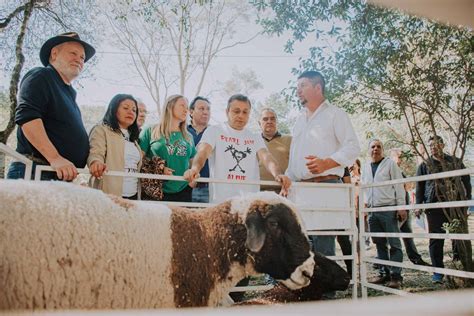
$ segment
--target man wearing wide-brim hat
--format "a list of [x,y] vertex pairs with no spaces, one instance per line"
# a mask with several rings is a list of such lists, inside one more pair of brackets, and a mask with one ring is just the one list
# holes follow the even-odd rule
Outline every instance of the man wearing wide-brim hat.
[[[72,81],[77,78],[82,71],[84,65],[95,53],[95,49],[89,44],[81,40],[77,33],[71,32],[53,37],[46,41],[40,49],[40,59],[44,67],[38,67],[29,71],[21,81],[15,120],[19,127],[17,133],[17,151],[31,159],[35,165],[50,165],[57,173],[43,173],[42,180],[60,179],[69,181],[74,179],[77,175],[77,169],[85,166],[89,150],[88,136],[84,126],[79,108],[76,102],[76,92],[71,85]],[[24,178],[25,164],[18,162],[12,162],[7,177],[11,179]]]

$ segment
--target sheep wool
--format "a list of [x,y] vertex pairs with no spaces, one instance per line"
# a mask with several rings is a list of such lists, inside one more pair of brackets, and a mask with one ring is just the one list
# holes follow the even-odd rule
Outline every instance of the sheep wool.
[[219,305],[238,281],[247,276],[259,273],[268,273],[291,289],[298,289],[309,284],[309,277],[313,274],[314,262],[309,243],[296,210],[286,200],[273,195],[251,195],[234,199],[202,210],[168,206],[154,202],[130,201],[106,195],[101,191],[62,182],[40,182],[17,180],[3,180],[0,184],[0,310],[77,309],[136,309]]
[[[126,209],[116,204],[100,191],[64,183],[36,183],[16,180],[0,182],[1,191],[0,223],[0,309],[6,309],[129,308],[138,306],[149,307],[173,307],[173,287],[168,277],[171,267],[170,209],[163,205],[140,204],[140,210]],[[92,207],[99,205],[100,209]]]

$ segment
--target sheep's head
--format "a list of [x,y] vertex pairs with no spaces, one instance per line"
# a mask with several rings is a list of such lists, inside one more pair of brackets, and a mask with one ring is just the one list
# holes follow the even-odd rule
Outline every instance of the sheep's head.
[[274,194],[267,193],[254,196],[252,200],[241,201],[233,200],[232,207],[245,206],[245,225],[247,229],[247,236],[246,245],[254,260],[254,270],[260,273],[266,273],[281,282],[290,289],[298,289],[308,285],[313,272],[314,264],[313,254],[310,250],[310,244],[301,221],[293,206],[286,200]]

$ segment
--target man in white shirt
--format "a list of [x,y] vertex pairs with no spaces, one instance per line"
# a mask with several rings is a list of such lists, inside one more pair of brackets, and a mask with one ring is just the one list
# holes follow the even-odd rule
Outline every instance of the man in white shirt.
[[[399,179],[403,179],[401,171],[395,162],[388,158],[384,157],[383,143],[378,139],[374,139],[369,142],[369,150],[370,160],[363,166],[361,174],[362,175],[361,182],[364,184],[369,184]],[[405,196],[405,192],[403,184],[385,186],[369,188],[363,191],[365,207],[378,207],[402,205],[406,205]],[[400,233],[398,223],[398,219],[402,222],[406,220],[407,214],[406,210],[398,210],[400,211],[376,212],[370,213],[368,219],[370,232],[377,232]],[[403,262],[403,255],[401,242],[399,238],[372,237],[377,249],[377,258],[383,260],[388,260],[398,262]],[[400,288],[402,282],[401,267],[379,265],[379,275],[369,280],[369,282],[377,284],[383,284],[387,282],[387,286],[393,288]],[[388,242],[390,250],[386,247]]]
[[[298,77],[297,88],[297,94],[301,103],[305,108],[296,121],[292,135],[293,139],[291,145],[289,163],[286,173],[292,181],[300,181],[334,183],[342,183],[341,179],[344,173],[344,167],[352,165],[360,153],[359,143],[348,115],[345,111],[331,104],[325,97],[325,81],[323,75],[316,71],[305,71]],[[311,236],[314,250],[328,256],[335,255],[335,236]]]
[[[267,149],[260,135],[255,134],[245,128],[248,122],[251,110],[250,100],[245,95],[237,94],[230,97],[226,111],[228,121],[222,124],[208,127],[204,133],[197,147],[197,153],[193,160],[192,166],[183,175],[186,180],[191,182],[199,177],[199,172],[204,165],[206,160],[209,159],[210,174],[211,178],[234,180],[259,180],[259,168],[258,161],[262,162],[269,172],[273,175],[274,179],[282,184],[282,193],[286,194],[291,182],[289,178],[283,174],[275,160]],[[209,188],[210,203],[218,203],[237,195],[259,191],[259,185],[244,185],[212,183]]]

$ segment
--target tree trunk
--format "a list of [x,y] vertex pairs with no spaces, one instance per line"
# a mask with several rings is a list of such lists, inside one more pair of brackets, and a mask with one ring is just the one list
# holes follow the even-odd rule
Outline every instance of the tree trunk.
[[16,44],[16,63],[11,76],[9,92],[10,106],[10,118],[4,131],[0,131],[0,142],[6,144],[8,138],[14,129],[15,125],[14,119],[17,102],[16,96],[17,96],[21,72],[24,63],[23,46],[25,36],[28,22],[32,14],[33,8],[37,0],[30,0],[25,6],[24,10],[23,19],[17,39]]

